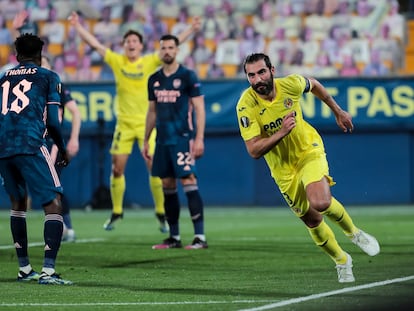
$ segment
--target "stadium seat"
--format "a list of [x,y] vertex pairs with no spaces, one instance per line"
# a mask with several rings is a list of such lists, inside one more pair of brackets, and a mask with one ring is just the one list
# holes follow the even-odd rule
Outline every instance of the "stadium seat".
[[208,49],[214,53],[216,50],[216,45],[217,47],[215,40],[213,39],[207,39],[206,37],[205,42],[205,44]]
[[6,44],[1,44],[0,47],[0,57],[1,65],[3,65],[7,63],[8,61],[9,55],[11,51],[11,46]]
[[395,65],[394,64],[392,60],[390,59],[388,60],[383,60],[382,62],[384,65],[385,66],[391,71],[394,70]]
[[67,75],[73,76],[75,75],[77,68],[72,66],[65,66],[65,71],[69,74]]
[[177,23],[177,19],[172,17],[162,17],[163,22],[167,25],[168,32],[171,32],[171,30],[174,24]]
[[367,65],[367,63],[362,61],[356,61],[356,65],[361,72],[362,72]]
[[231,78],[236,76],[237,75],[238,65],[230,64],[223,64],[219,66],[221,66],[224,72],[226,78]]
[[407,44],[405,48],[405,65],[403,69],[402,68],[401,73],[406,74],[413,74],[414,72],[414,20],[408,20],[407,23],[408,35],[408,39]]
[[102,69],[102,66],[100,65],[92,65],[91,68],[92,73],[93,71],[94,76],[99,77],[100,73]]
[[197,69],[198,77],[201,79],[203,79],[207,77],[208,67],[209,69],[209,64],[207,63],[198,63],[196,69]]
[[62,44],[54,43],[49,43],[48,46],[47,50],[50,55],[54,56],[59,55],[63,53],[63,46]]

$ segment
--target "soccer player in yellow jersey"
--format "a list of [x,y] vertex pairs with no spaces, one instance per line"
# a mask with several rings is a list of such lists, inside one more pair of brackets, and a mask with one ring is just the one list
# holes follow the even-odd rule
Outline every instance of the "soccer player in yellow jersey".
[[[136,140],[142,150],[145,130],[145,120],[148,107],[147,83],[148,77],[162,64],[157,51],[147,55],[141,55],[143,48],[143,38],[141,34],[133,30],[127,31],[123,36],[124,54],[116,53],[102,43],[92,34],[82,26],[76,12],[72,12],[69,18],[71,23],[84,41],[98,52],[113,71],[116,83],[117,101],[116,105],[117,111],[117,121],[111,148],[112,160],[112,170],[110,180],[110,189],[113,207],[111,217],[104,224],[105,230],[112,230],[114,222],[123,217],[123,199],[126,186],[124,172],[131,151]],[[149,176],[149,182],[155,205],[155,212],[162,232],[167,232],[168,228],[165,220],[164,201],[161,180],[157,177]],[[178,36],[181,43],[194,32],[200,30],[200,21],[197,16],[190,27]],[[150,152],[153,153],[155,146],[155,132],[150,140]],[[146,159],[146,164],[149,170],[152,165],[151,161]]]
[[304,222],[313,240],[335,262],[338,276],[338,281],[342,283],[355,281],[352,270],[352,258],[339,245],[332,230],[324,220],[324,215],[339,226],[350,240],[370,256],[375,256],[381,251],[376,239],[355,226],[351,218],[341,203],[331,195],[330,188],[334,183],[330,175],[323,142],[317,131],[308,123],[304,120],[300,103],[300,99],[303,93],[310,92],[326,104],[334,113],[338,126],[345,132],[352,132],[353,126],[350,114],[343,110],[329,94],[320,82],[313,78],[308,78],[295,74],[280,78],[274,78],[275,69],[267,55],[260,53],[248,55],[244,62],[244,68],[250,87],[244,91],[239,100],[236,108],[239,124],[240,132],[250,156],[256,159],[264,157],[270,170],[271,174],[292,211]]

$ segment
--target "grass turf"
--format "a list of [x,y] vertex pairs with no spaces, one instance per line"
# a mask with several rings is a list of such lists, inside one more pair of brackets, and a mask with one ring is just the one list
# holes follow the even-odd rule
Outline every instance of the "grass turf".
[[[367,256],[348,240],[336,226],[331,226],[343,248],[353,256],[356,283],[338,284],[334,263],[314,245],[305,227],[287,208],[233,207],[207,207],[205,211],[205,228],[210,248],[203,250],[172,249],[168,250],[152,250],[151,246],[161,241],[167,236],[158,231],[153,211],[149,209],[125,210],[124,217],[111,232],[104,231],[102,226],[111,211],[72,211],[72,219],[77,236],[77,243],[63,243],[57,261],[57,272],[76,284],[72,286],[45,286],[34,283],[16,283],[17,265],[15,251],[12,245],[7,211],[1,211],[0,235],[0,310],[170,310],[307,310],[409,310],[413,303],[414,281],[414,206],[382,206],[378,207],[353,207],[347,208],[356,225],[377,237],[381,245],[381,254],[375,257]],[[35,243],[29,250],[32,265],[37,271],[41,269],[43,255],[43,212],[31,210],[28,214],[29,243]],[[183,207],[181,213],[181,236],[184,245],[190,243],[193,237],[192,228],[187,208]]]

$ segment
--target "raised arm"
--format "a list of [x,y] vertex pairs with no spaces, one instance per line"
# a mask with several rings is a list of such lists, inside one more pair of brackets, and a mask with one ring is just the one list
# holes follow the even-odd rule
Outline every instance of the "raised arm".
[[201,21],[200,17],[196,16],[195,16],[192,21],[191,25],[179,34],[177,35],[177,39],[178,37],[180,43],[182,43],[188,39],[191,35],[197,32],[201,29]]
[[12,22],[12,26],[11,33],[14,41],[17,37],[19,37],[20,33],[19,31],[20,29],[24,24],[29,14],[26,9],[22,11],[17,13],[13,19]]
[[313,78],[308,78],[312,86],[312,93],[318,98],[322,101],[331,109],[334,114],[338,125],[344,132],[348,132],[348,130],[351,134],[354,128],[351,115],[340,107],[335,100],[327,91],[323,85],[317,80]]
[[76,12],[72,12],[68,19],[69,19],[70,23],[75,29],[82,39],[86,43],[93,48],[104,58],[107,47],[100,42],[96,37],[85,28],[83,26],[79,21],[79,17],[77,13]]

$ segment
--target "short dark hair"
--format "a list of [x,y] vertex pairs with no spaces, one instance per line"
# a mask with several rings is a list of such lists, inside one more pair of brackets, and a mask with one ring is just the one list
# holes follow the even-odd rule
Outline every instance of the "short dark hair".
[[138,37],[140,42],[141,42],[141,44],[145,43],[143,41],[143,35],[137,31],[131,29],[127,31],[123,36],[122,44],[123,43],[124,43],[127,37],[131,35],[134,35]]
[[175,42],[176,46],[179,46],[179,39],[175,36],[170,34],[166,34],[162,36],[161,35],[160,41],[174,40],[173,41]]
[[264,60],[265,63],[267,68],[268,68],[271,70],[273,66],[270,60],[269,56],[263,53],[255,53],[248,55],[245,59],[243,65],[244,71],[246,74],[246,64],[249,64],[254,63],[261,60]]
[[23,60],[33,60],[40,61],[42,53],[42,50],[44,43],[39,37],[30,33],[26,33],[19,36],[15,41],[15,47],[17,55],[17,59],[19,62]]

